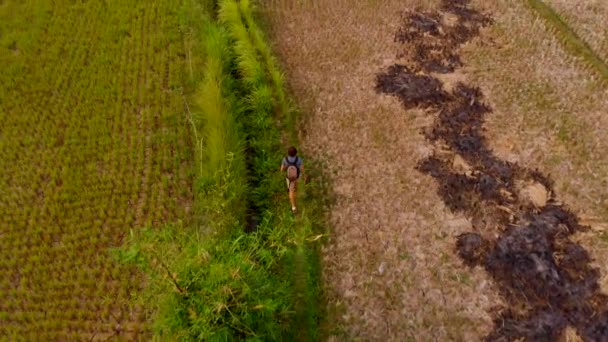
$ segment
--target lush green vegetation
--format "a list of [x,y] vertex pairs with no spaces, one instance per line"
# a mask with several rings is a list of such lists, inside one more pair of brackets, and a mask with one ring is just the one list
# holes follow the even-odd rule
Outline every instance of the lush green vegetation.
[[[319,221],[321,214],[321,191],[318,182],[307,187],[316,195],[306,196],[306,187],[300,187],[300,207],[302,214],[294,221],[286,206],[287,202],[278,194],[285,193],[282,176],[275,171],[288,143],[297,145],[297,137],[295,128],[296,112],[286,98],[282,76],[272,55],[261,30],[256,24],[252,14],[252,6],[248,0],[226,0],[219,2],[219,19],[228,29],[233,39],[237,62],[237,71],[249,94],[246,102],[250,116],[246,121],[249,145],[254,156],[252,180],[254,197],[253,202],[263,214],[264,221],[269,220],[276,229],[287,230],[289,241],[293,241],[292,247],[283,259],[291,285],[291,290],[295,295],[291,304],[296,312],[291,328],[296,337],[303,339],[314,339],[318,333],[317,328],[320,313],[317,305],[320,298],[318,252],[316,243],[310,244],[311,240],[318,241],[311,235],[323,233],[322,227],[313,225],[312,217]],[[285,123],[277,126],[281,122]]]
[[[284,90],[282,75],[247,0],[118,1],[88,2],[38,0],[24,2],[0,0],[0,121],[0,196],[0,227],[0,339],[17,340],[148,339],[149,327],[161,338],[186,340],[247,339],[271,340],[316,339],[319,314],[316,307],[320,298],[317,251],[322,229],[312,223],[319,217],[321,204],[305,193],[320,189],[316,182],[300,187],[300,213],[296,219],[290,212],[283,176],[277,169],[288,144],[296,144],[295,112]],[[116,263],[111,254],[127,264]]]
[[295,112],[286,99],[281,76],[260,29],[256,26],[248,1],[219,0],[217,18],[208,10],[195,36],[200,34],[201,53],[204,57],[203,79],[192,97],[191,121],[197,146],[197,155],[195,188],[198,220],[195,226],[173,225],[134,233],[130,246],[119,253],[121,259],[139,265],[150,277],[149,287],[142,299],[142,303],[156,303],[155,332],[160,336],[192,340],[258,339],[263,340],[315,339],[319,314],[316,310],[320,296],[316,242],[321,235],[315,236],[310,216],[319,214],[320,204],[302,197],[304,211],[298,220],[290,214],[283,177],[277,170],[287,141],[296,142],[293,125]]
[[107,248],[120,244],[129,228],[175,221],[178,217],[187,221],[192,196],[190,127],[183,114],[184,101],[181,90],[188,81],[187,53],[180,27],[180,12],[186,4],[170,0],[146,1],[25,1],[5,0],[0,2],[0,168],[0,338],[19,340],[74,340],[118,337],[133,339],[144,331],[145,312],[142,307],[130,305],[129,297],[141,287],[141,276],[132,269],[115,262],[107,252]]

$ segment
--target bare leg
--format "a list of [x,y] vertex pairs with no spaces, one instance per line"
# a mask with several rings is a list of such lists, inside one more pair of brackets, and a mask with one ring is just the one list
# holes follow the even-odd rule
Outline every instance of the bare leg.
[[295,188],[294,190],[290,190],[289,194],[289,198],[293,209],[294,208],[296,207],[296,193]]
[[296,205],[296,195],[297,185],[297,181],[293,181],[289,189],[289,197],[291,204],[292,208],[292,212],[293,210],[295,213]]

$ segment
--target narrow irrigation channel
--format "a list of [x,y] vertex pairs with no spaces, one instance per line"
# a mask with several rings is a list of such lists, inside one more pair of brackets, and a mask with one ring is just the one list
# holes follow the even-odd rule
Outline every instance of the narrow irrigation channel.
[[493,277],[505,304],[494,316],[494,329],[485,338],[490,341],[533,340],[554,340],[560,337],[568,326],[575,329],[580,337],[587,341],[603,341],[608,337],[608,297],[599,291],[599,271],[591,266],[591,257],[583,247],[571,239],[574,234],[587,229],[571,211],[556,198],[551,179],[538,171],[499,159],[488,146],[483,127],[485,117],[493,110],[484,103],[482,90],[459,81],[452,86],[443,83],[441,74],[454,74],[463,64],[458,55],[459,47],[477,36],[481,28],[492,23],[492,18],[469,7],[469,0],[443,0],[440,12],[405,12],[401,26],[394,38],[403,45],[405,51],[397,57],[407,62],[393,65],[377,76],[376,91],[398,97],[405,108],[422,108],[435,117],[434,125],[422,132],[435,149],[433,155],[419,162],[417,169],[437,180],[439,195],[450,210],[467,216],[472,222],[474,231],[464,233],[457,238],[456,248],[464,263],[470,267],[481,266]]

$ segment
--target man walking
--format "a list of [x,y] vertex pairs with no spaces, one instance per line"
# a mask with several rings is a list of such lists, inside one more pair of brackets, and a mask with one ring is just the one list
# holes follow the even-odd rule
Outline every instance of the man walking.
[[282,159],[281,168],[280,167],[281,172],[286,171],[286,180],[293,214],[297,213],[296,202],[296,198],[297,182],[300,177],[304,172],[303,160],[297,155],[297,151],[295,147],[292,146],[288,148],[288,155]]

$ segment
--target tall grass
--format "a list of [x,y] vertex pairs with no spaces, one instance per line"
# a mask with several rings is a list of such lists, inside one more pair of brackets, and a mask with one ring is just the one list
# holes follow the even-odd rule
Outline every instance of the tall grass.
[[249,0],[241,0],[238,4],[244,23],[247,27],[252,43],[261,57],[267,69],[267,76],[272,84],[276,107],[279,112],[278,119],[285,121],[285,125],[281,127],[287,131],[289,143],[295,144],[297,140],[295,128],[295,111],[291,103],[289,102],[285,92],[283,75],[280,70],[264,35],[253,16],[254,6]]
[[[186,228],[179,223],[158,229],[146,229],[132,235],[129,247],[118,252],[122,260],[137,264],[149,275],[150,283],[143,302],[153,304],[155,331],[159,336],[186,340],[224,340],[243,339],[276,340],[315,339],[318,320],[316,306],[319,293],[319,280],[316,245],[309,249],[313,228],[312,220],[305,211],[297,221],[288,210],[285,185],[278,168],[284,149],[278,122],[283,116],[277,113],[293,113],[285,97],[281,76],[246,3],[220,0],[218,4],[219,25],[207,17],[198,34],[202,35],[203,49],[192,49],[204,54],[204,76],[192,98],[194,104],[188,110],[197,145],[195,193],[200,225]],[[245,233],[247,214],[254,209],[259,221],[253,232]]]
[[246,110],[244,126],[250,151],[250,172],[252,187],[252,195],[251,200],[262,212],[276,207],[279,203],[275,201],[277,192],[284,191],[284,186],[277,171],[282,155],[280,140],[280,132],[277,127],[272,113],[275,106],[272,87],[266,78],[267,70],[250,38],[249,32],[242,20],[238,4],[234,1],[219,1],[218,19],[228,30],[233,42],[236,64],[235,68],[240,80],[245,101]]
[[[234,83],[230,73],[231,52],[227,35],[223,29],[210,23],[205,27],[203,35],[205,39],[206,65],[204,69],[204,80],[193,98],[200,109],[200,114],[193,113],[193,122],[196,131],[202,131],[202,142],[199,146],[202,158],[197,162],[200,171],[195,184],[195,193],[198,197],[196,203],[201,206],[203,220],[209,224],[214,232],[220,232],[224,228],[243,224],[247,207],[246,195],[248,190],[244,154],[244,141],[238,121],[240,110],[240,104],[234,92]],[[231,219],[235,222],[222,222]]]
[[[292,304],[297,312],[293,318],[290,331],[292,338],[313,339],[317,336],[317,328],[320,312],[317,306],[320,302],[320,281],[318,255],[318,244],[308,242],[315,231],[312,218],[318,215],[319,207],[300,202],[301,209],[310,208],[310,211],[303,210],[298,220],[293,219],[286,206],[285,190],[281,176],[275,172],[284,153],[285,145],[281,145],[281,127],[286,131],[289,143],[297,144],[297,136],[295,132],[295,111],[286,99],[282,76],[260,29],[256,24],[248,1],[220,0],[219,5],[219,21],[227,27],[233,40],[237,66],[243,84],[249,92],[246,103],[248,121],[245,125],[248,136],[249,146],[254,156],[253,169],[253,183],[254,200],[264,211],[264,217],[271,220],[274,229],[287,230],[289,239],[294,243],[283,261],[286,271],[283,275],[290,279],[292,291],[297,295]],[[276,125],[279,120],[286,121],[283,126]]]
[[[251,111],[253,102],[259,114],[272,109],[268,94],[264,90],[263,81],[255,79],[257,65],[240,52],[247,46],[238,46],[230,39],[224,28],[207,19],[200,32],[203,37],[205,58],[204,77],[193,97],[194,102],[190,114],[195,137],[201,141],[197,148],[197,178],[195,184],[197,208],[201,224],[196,227],[185,227],[180,224],[171,225],[157,229],[146,229],[132,234],[128,248],[120,250],[118,254],[123,261],[136,264],[149,275],[149,283],[145,296],[140,299],[154,311],[154,329],[156,334],[162,337],[187,340],[222,340],[245,339],[282,340],[289,333],[294,314],[293,307],[295,294],[290,279],[286,277],[284,261],[293,253],[293,230],[277,228],[280,223],[268,209],[272,207],[273,198],[283,183],[275,175],[275,191],[264,189],[274,183],[261,181],[264,172],[276,174],[279,136],[271,115],[256,115]],[[247,207],[252,202],[264,210],[255,234],[244,233]],[[254,166],[248,177],[246,167],[246,149]],[[236,70],[241,76],[241,82],[237,83],[230,74]],[[246,136],[245,129],[260,130]],[[247,62],[255,68],[246,70]]]

